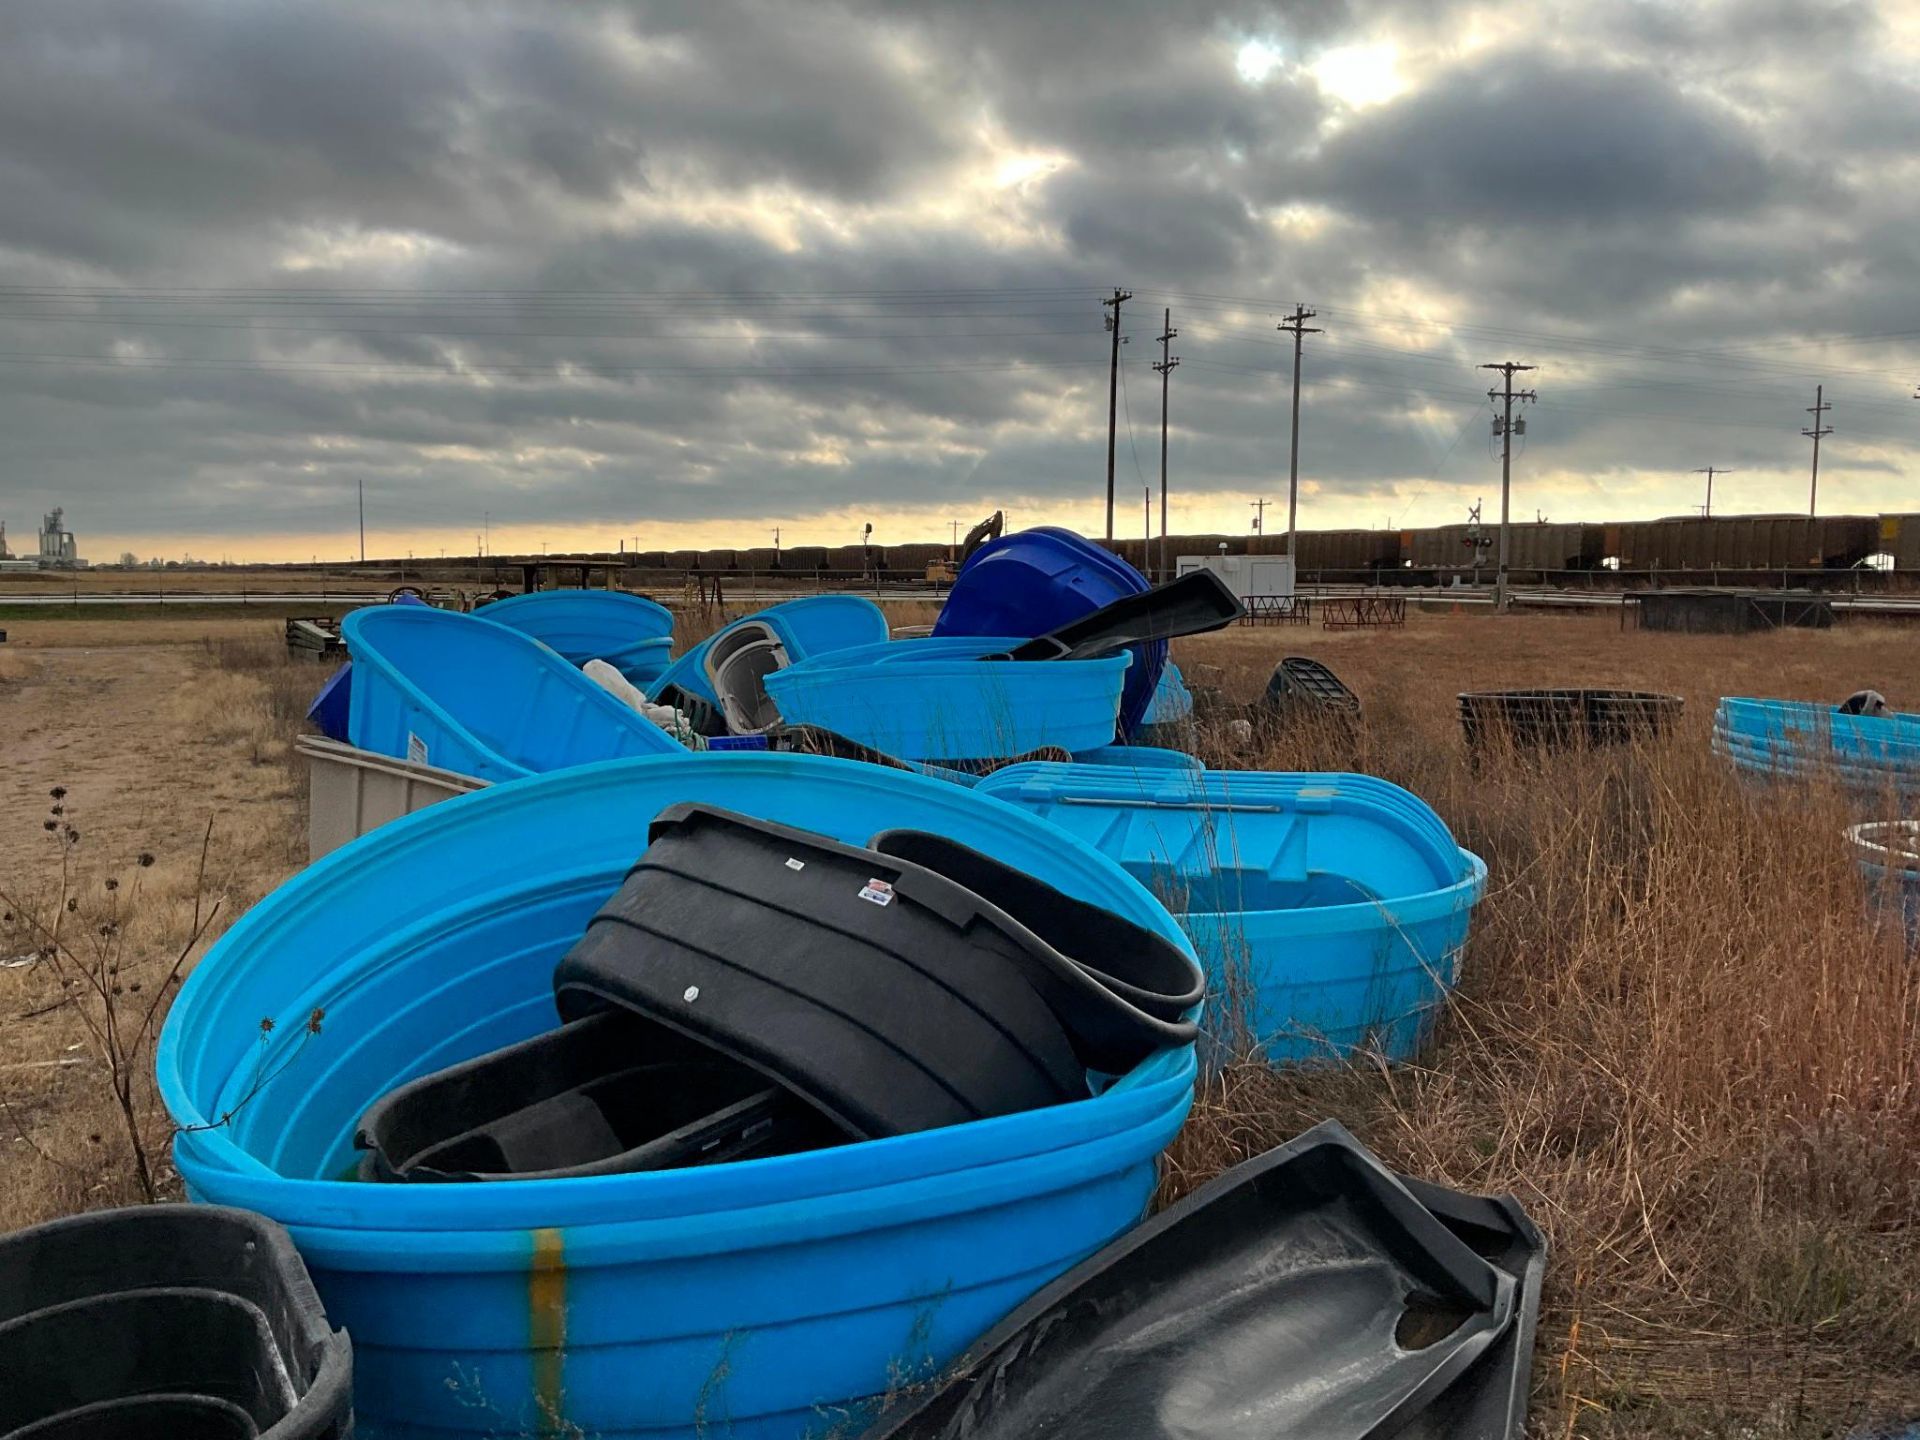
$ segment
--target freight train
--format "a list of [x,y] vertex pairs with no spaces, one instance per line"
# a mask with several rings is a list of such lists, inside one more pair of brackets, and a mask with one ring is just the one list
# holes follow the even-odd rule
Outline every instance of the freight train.
[[[1509,527],[1509,576],[1516,583],[1694,582],[1760,585],[1821,583],[1821,573],[1870,569],[1920,573],[1920,513],[1846,516],[1743,515],[1608,523],[1526,522]],[[1492,577],[1497,563],[1497,525],[1452,524],[1403,530],[1301,530],[1298,535],[1296,572],[1301,584],[1433,585]],[[626,560],[640,571],[729,575],[824,574],[897,582],[921,579],[951,552],[943,543],[628,552]],[[1181,554],[1283,553],[1285,538],[1218,534],[1169,535],[1164,552],[1168,568]],[[1110,547],[1142,571],[1159,568],[1161,542],[1123,538]]]

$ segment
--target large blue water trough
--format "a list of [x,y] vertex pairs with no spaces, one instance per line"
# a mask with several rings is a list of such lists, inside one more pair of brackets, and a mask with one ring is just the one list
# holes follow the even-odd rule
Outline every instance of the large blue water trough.
[[478,612],[487,620],[513,628],[543,642],[577,667],[597,658],[614,666],[631,683],[641,687],[659,677],[670,661],[673,614],[667,608],[645,597],[614,591],[565,589],[530,592],[496,601]]
[[894,756],[914,760],[979,759],[1022,755],[1046,745],[1076,752],[1112,743],[1130,651],[1093,659],[1046,661],[985,660],[981,656],[1005,652],[1019,643],[1019,638],[961,636],[901,641],[840,651],[767,675],[766,690],[787,723],[818,725]]
[[1861,793],[1913,794],[1920,791],[1920,714],[1873,716],[1843,714],[1832,707],[1810,702],[1724,697],[1715,710],[1712,747],[1745,773],[1805,779],[1828,778]]
[[1271,1061],[1301,1061],[1347,1055],[1366,1046],[1399,1060],[1416,1053],[1454,982],[1472,908],[1485,889],[1486,866],[1458,846],[1432,811],[1408,792],[1369,777],[1163,770],[1157,773],[1111,767],[1038,763],[1007,768],[982,781],[981,791],[1026,808],[1110,856],[1163,899],[1188,931],[1210,979],[1216,1029],[1240,1020]]
[[358,748],[498,782],[623,756],[688,753],[678,741],[610,695],[548,647],[519,632],[478,617],[433,609],[390,605],[363,608],[347,615],[341,629],[355,661],[348,736]]
[[862,843],[883,827],[920,828],[951,837],[1187,946],[1167,911],[1115,864],[1021,809],[918,775],[823,757],[747,753],[617,761],[486,788],[384,826],[300,872],[241,918],[191,974],[169,1014],[156,1059],[160,1089],[177,1124],[176,1160],[192,1198],[251,1207],[288,1225],[334,1320],[354,1337],[360,1434],[370,1440],[492,1434],[783,1440],[862,1428],[848,1413],[900,1383],[931,1375],[1026,1296],[1138,1220],[1155,1185],[1155,1161],[1192,1103],[1193,1048],[1160,1051],[1085,1101],[834,1149],[690,1169],[471,1185],[352,1184],[357,1117],[401,1083],[528,1038],[553,1026],[552,969],[646,844],[650,820],[675,801],[707,803]]

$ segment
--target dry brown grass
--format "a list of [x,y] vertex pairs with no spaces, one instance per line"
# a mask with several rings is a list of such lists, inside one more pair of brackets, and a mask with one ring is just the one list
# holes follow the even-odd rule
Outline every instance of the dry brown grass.
[[150,1046],[171,992],[168,977],[184,951],[189,962],[234,918],[304,860],[304,783],[292,767],[289,741],[323,670],[288,658],[275,622],[251,622],[250,631],[221,633],[201,648],[142,646],[139,621],[122,621],[132,645],[96,652],[64,651],[42,657],[19,686],[0,687],[0,729],[16,737],[0,833],[0,961],[37,957],[0,975],[0,1230],[144,1196],[134,1139],[152,1160],[150,1177],[163,1195],[178,1187],[165,1161],[166,1123],[151,1086]]
[[[1419,1065],[1274,1071],[1243,1062],[1210,1079],[1170,1159],[1171,1194],[1332,1114],[1397,1167],[1464,1187],[1516,1193],[1553,1242],[1536,1372],[1536,1429],[1545,1436],[1829,1436],[1866,1417],[1920,1414],[1920,978],[1896,933],[1874,923],[1839,833],[1854,807],[1832,791],[1743,785],[1707,753],[1702,734],[1718,693],[1796,694],[1834,699],[1868,682],[1894,697],[1920,694],[1910,633],[1863,630],[1742,638],[1627,635],[1580,618],[1419,620],[1405,633],[1240,632],[1181,647],[1193,669],[1215,662],[1235,699],[1249,698],[1281,653],[1317,653],[1364,695],[1365,721],[1271,734],[1239,754],[1218,725],[1199,737],[1224,764],[1279,769],[1355,768],[1396,780],[1428,799],[1492,869],[1488,897],[1476,912],[1458,1001]],[[1456,689],[1578,683],[1678,690],[1689,698],[1688,722],[1670,743],[1548,758],[1508,755],[1469,765],[1452,709]]]
[[[1236,751],[1223,724],[1203,725],[1195,740],[1216,763],[1269,768],[1357,768],[1395,780],[1429,799],[1493,873],[1473,927],[1459,998],[1420,1064],[1280,1071],[1238,1063],[1209,1078],[1169,1162],[1169,1194],[1334,1115],[1394,1165],[1459,1186],[1516,1193],[1552,1239],[1539,1341],[1533,1433],[1558,1439],[1686,1436],[1771,1440],[1841,1434],[1867,1415],[1920,1414],[1920,979],[1892,936],[1872,926],[1852,864],[1836,840],[1848,802],[1821,789],[1746,789],[1706,754],[1705,729],[1720,693],[1836,698],[1869,683],[1909,710],[1920,707],[1920,652],[1912,632],[1865,627],[1738,638],[1621,634],[1612,617],[1416,615],[1403,633],[1244,628],[1176,646],[1190,679],[1214,681],[1234,703],[1251,700],[1283,653],[1327,660],[1366,700],[1363,724],[1293,728]],[[284,762],[285,741],[322,671],[286,660],[274,622],[253,621],[196,649],[65,652],[0,690],[0,720],[60,729],[0,825],[0,877],[41,897],[54,853],[39,829],[46,788],[137,720],[151,729],[139,745],[75,786],[67,810],[81,830],[77,924],[104,914],[106,877],[123,876],[144,844],[158,855],[126,920],[130,962],[161,974],[201,903],[219,900],[221,926],[301,861],[304,787]],[[0,972],[1,1227],[138,1197],[85,1030],[59,1009],[20,1018],[63,997],[44,967]],[[1458,689],[1581,683],[1676,691],[1688,701],[1679,735],[1639,751],[1467,762],[1453,708]],[[681,617],[683,649],[741,609]],[[205,884],[197,882],[197,839],[210,813],[216,822]],[[888,605],[894,624],[928,624],[933,606]],[[31,948],[18,926],[0,925],[0,959]]]

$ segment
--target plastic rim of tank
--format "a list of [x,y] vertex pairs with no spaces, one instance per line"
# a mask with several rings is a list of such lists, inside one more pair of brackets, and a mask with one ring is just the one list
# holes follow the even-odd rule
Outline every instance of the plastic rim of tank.
[[1412,792],[1374,776],[1342,772],[1194,771],[1172,766],[1145,775],[1111,774],[1112,766],[1063,765],[1057,762],[1027,762],[994,771],[983,786],[987,793],[1030,807],[1053,803],[1065,795],[1111,806],[1165,805],[1177,809],[1295,805],[1303,793],[1316,805],[1363,805],[1399,822],[1410,836],[1418,834],[1444,875],[1448,859],[1460,852],[1451,830],[1432,808]]
[[[1192,948],[1168,912],[1114,862],[1018,808],[934,779],[826,757],[748,753],[616,761],[475,791],[379,828],[300,872],[244,915],[190,975],[167,1020],[156,1059],[162,1094],[182,1132],[176,1146],[183,1174],[196,1189],[223,1172],[247,1180],[246,1192],[288,1223],[461,1224],[486,1228],[690,1213],[747,1189],[765,1201],[831,1193],[846,1185],[845,1149],[662,1175],[518,1183],[496,1208],[446,1202],[441,1187],[370,1188],[318,1177],[346,1173],[354,1124],[366,1105],[401,1082],[553,1027],[550,970],[641,851],[652,815],[675,801],[698,800],[860,841],[882,828],[933,828]],[[1194,1071],[1191,1051],[1160,1052],[1088,1101],[859,1145],[861,1183],[887,1183],[1097,1139],[1148,1122],[1185,1103]],[[490,933],[521,948],[514,954],[476,960]],[[323,1010],[317,1036],[300,1023]]]
[[1113,741],[1125,675],[1133,657],[1127,652],[1095,659],[1033,662],[993,661],[977,658],[1007,648],[1004,637],[897,642],[794,665],[766,677],[766,690],[787,723],[819,725],[889,754],[912,760],[968,760],[1017,755],[1050,745],[1073,751],[1095,748]]
[[[935,625],[933,635],[1016,633],[1029,636],[1045,633],[1119,599],[1152,588],[1146,578],[1124,560],[1071,530],[1058,527],[1038,527],[1003,536],[982,546],[961,566]],[[1145,720],[1168,655],[1165,641],[1133,647],[1135,662],[1128,676],[1120,712],[1121,734],[1130,734]]]
[[1152,771],[1170,770],[1198,772],[1204,768],[1197,757],[1179,750],[1160,746],[1117,743],[1075,753],[1074,762],[1082,764]]
[[361,748],[494,781],[629,755],[688,753],[678,741],[607,693],[548,647],[513,629],[480,618],[431,609],[381,605],[355,610],[343,622],[342,631],[360,669],[352,691],[350,740]]
[[855,646],[885,641],[890,633],[885,615],[876,604],[860,596],[834,594],[805,597],[775,605],[732,622],[676,658],[653,682],[648,692],[653,699],[670,684],[719,705],[705,671],[705,655],[714,642],[735,625],[748,621],[759,622],[775,632],[792,662]]

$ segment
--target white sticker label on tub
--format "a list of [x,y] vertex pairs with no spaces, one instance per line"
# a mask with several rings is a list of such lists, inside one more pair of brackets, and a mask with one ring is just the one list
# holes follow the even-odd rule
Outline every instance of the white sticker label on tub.
[[803,871],[806,863],[796,858],[789,857],[785,862],[785,867],[796,872]]
[[884,907],[890,904],[894,897],[894,888],[889,882],[879,879],[870,879],[859,892],[859,898],[874,904]]
[[428,764],[429,752],[426,742],[410,731],[407,736],[406,757],[409,762],[419,764]]

